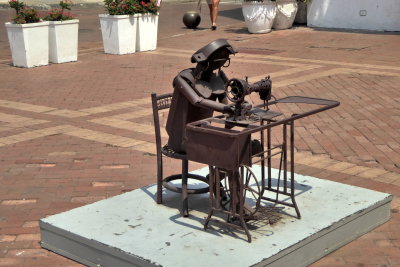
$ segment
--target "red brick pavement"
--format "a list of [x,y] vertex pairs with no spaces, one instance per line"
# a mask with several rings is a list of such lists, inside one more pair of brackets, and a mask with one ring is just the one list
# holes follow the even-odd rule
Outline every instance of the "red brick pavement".
[[[194,4],[164,4],[160,17],[158,50],[121,56],[105,55],[102,50],[97,14],[102,13],[102,8],[94,6],[74,9],[80,20],[79,62],[29,69],[10,67],[10,54],[4,27],[0,28],[0,266],[77,266],[74,262],[40,248],[38,222],[40,218],[125,192],[155,182],[155,166],[154,149],[148,98],[152,91],[163,93],[171,90],[171,82],[177,71],[190,66],[190,54],[204,44],[218,38],[226,38],[241,51],[233,60],[227,74],[231,77],[242,77],[247,74],[252,80],[270,73],[274,83],[274,94],[278,97],[295,94],[338,99],[342,104],[338,108],[303,120],[296,125],[296,139],[299,158],[296,172],[390,193],[395,196],[392,205],[392,220],[322,259],[312,266],[400,266],[400,201],[400,167],[400,108],[400,64],[399,33],[375,33],[315,30],[302,27],[263,35],[248,35],[241,18],[239,5],[222,4],[218,31],[209,31],[208,13],[203,11],[202,29],[195,31],[184,29],[180,19],[184,11],[194,8]],[[7,21],[12,14],[10,10],[0,10],[0,23]],[[170,161],[166,165],[167,173],[172,173],[180,163]],[[199,164],[192,164],[191,169],[199,168]]]

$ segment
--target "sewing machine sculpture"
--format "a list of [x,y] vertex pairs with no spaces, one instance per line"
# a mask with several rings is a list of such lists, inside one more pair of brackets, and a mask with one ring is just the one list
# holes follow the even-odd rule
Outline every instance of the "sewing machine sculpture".
[[[261,100],[263,100],[265,104],[271,99],[272,83],[269,76],[253,84],[249,84],[246,76],[246,80],[237,79],[235,78],[231,79],[227,82],[225,86],[225,90],[227,97],[230,101],[234,103],[234,112],[231,116],[227,118],[227,124],[231,123],[233,125],[244,124],[248,124],[247,120],[255,111],[250,109],[252,108],[245,100],[245,96],[249,95],[253,92],[258,92]],[[272,114],[259,109],[257,112],[258,117],[263,117],[265,116],[270,117]],[[264,106],[268,107],[268,105],[264,105]]]
[[[291,96],[280,99],[271,100],[271,83],[268,77],[259,82],[249,85],[245,80],[233,79],[226,84],[226,92],[228,97],[234,104],[234,116],[222,115],[190,123],[186,127],[187,140],[186,144],[187,156],[189,160],[210,165],[210,199],[211,207],[203,228],[207,229],[210,220],[244,230],[250,243],[251,237],[246,225],[246,220],[255,219],[254,215],[261,205],[262,200],[294,208],[299,219],[301,215],[295,200],[294,185],[294,121],[338,106],[339,102],[331,100],[298,96]],[[280,156],[279,173],[277,186],[272,186],[271,168],[273,156]],[[253,108],[244,101],[244,97],[253,92],[258,92],[264,103]],[[282,127],[281,144],[271,144],[271,130],[278,126]],[[261,184],[260,186],[250,168],[254,163],[261,163]],[[260,134],[261,151],[253,151],[252,135]],[[228,215],[227,222],[211,218],[214,212],[221,212]],[[252,202],[256,203],[255,207],[249,208],[245,200],[249,197],[253,198]],[[221,204],[226,195],[229,199],[229,205]],[[290,177],[288,180],[288,155],[290,155]],[[280,200],[279,195],[287,196],[288,201]],[[229,184],[221,188],[222,180]],[[277,194],[274,199],[267,192]],[[293,112],[296,108],[299,112]],[[234,222],[240,222],[239,226]]]

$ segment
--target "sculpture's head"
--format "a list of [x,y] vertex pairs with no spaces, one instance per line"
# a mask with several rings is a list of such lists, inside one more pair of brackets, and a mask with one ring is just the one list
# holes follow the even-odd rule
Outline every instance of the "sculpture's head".
[[195,74],[196,78],[199,78],[205,72],[212,72],[215,70],[219,69],[224,66],[229,66],[230,59],[230,55],[237,53],[237,51],[224,39],[218,39],[203,47],[193,54],[191,58],[191,63],[197,63]]

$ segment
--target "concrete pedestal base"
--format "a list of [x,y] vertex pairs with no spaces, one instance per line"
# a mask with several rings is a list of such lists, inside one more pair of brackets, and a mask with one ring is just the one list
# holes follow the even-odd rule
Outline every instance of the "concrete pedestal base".
[[[252,244],[246,241],[246,236],[241,231],[214,224],[206,232],[202,229],[209,203],[207,194],[194,196],[189,198],[190,217],[184,218],[179,215],[180,195],[164,191],[164,205],[158,205],[154,202],[156,186],[152,185],[40,220],[43,247],[87,265],[92,266],[227,266],[306,266],[390,219],[390,202],[392,197],[387,194],[301,175],[296,175],[296,199],[302,214],[302,219],[294,219],[294,210],[288,207],[282,208],[284,213],[279,221],[272,225],[261,220],[248,223],[253,240]],[[196,173],[206,174],[207,170],[202,169]],[[256,175],[260,173],[260,168],[254,167]]]

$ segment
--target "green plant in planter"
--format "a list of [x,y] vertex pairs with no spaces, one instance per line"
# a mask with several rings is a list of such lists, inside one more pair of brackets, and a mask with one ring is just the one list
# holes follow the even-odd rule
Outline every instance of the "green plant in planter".
[[53,9],[49,12],[47,14],[44,18],[44,20],[51,21],[58,21],[71,20],[75,18],[75,14],[74,16],[71,12],[67,12],[64,10],[71,10],[72,2],[73,1],[67,0],[63,0],[59,2],[59,4],[61,8],[55,8]]
[[111,15],[131,15],[139,13],[146,13],[157,14],[159,10],[159,7],[156,0],[104,0],[106,11]]
[[14,23],[19,24],[32,23],[36,23],[42,21],[36,9],[32,8],[26,7],[26,5],[18,0],[9,0],[9,4],[11,8],[15,9],[16,13],[16,15],[12,20]]
[[148,13],[152,14],[157,15],[160,8],[158,2],[155,0],[144,0],[140,1],[140,12],[138,13]]
[[111,15],[132,15],[138,13],[139,13],[140,7],[138,0],[106,0],[104,1],[105,5],[105,10]]

